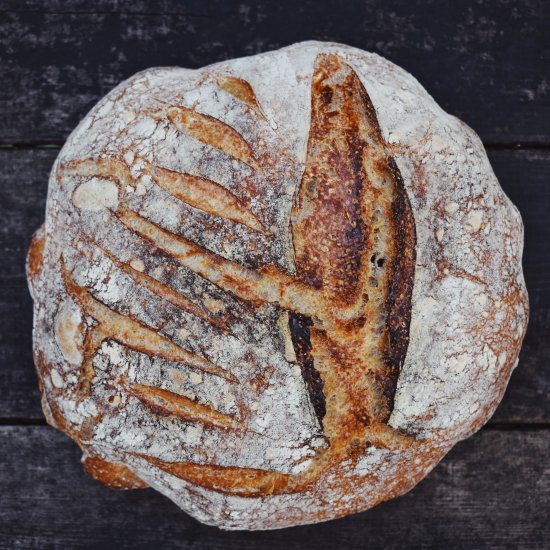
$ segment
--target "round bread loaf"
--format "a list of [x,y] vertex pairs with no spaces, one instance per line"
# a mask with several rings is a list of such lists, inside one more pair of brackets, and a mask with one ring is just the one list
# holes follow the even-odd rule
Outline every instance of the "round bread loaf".
[[85,470],[100,482],[119,488],[154,487],[199,520],[228,529],[268,529],[322,521],[365,509],[412,489],[456,443],[482,426],[498,405],[516,361],[527,323],[527,297],[521,269],[522,219],[497,182],[478,136],[459,120],[444,113],[413,77],[379,56],[333,43],[306,42],[273,52],[219,63],[199,70],[160,68],[147,70],[122,83],[95,106],[68,139],[51,172],[45,225],[34,236],[28,259],[28,276],[34,303],[34,354],[42,391],[42,405],[48,422],[71,436],[82,449]]

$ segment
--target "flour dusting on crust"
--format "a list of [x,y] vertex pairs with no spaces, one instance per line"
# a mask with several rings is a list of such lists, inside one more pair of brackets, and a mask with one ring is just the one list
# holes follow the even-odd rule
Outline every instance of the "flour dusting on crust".
[[334,43],[306,42],[268,53],[227,61],[196,70],[161,68],[146,70],[119,85],[94,107],[71,135],[51,171],[45,227],[35,236],[27,264],[34,304],[34,349],[47,421],[77,440],[95,478],[118,487],[153,486],[201,521],[228,529],[268,529],[321,521],[366,509],[405,492],[423,478],[455,443],[479,429],[498,405],[518,356],[529,313],[521,266],[523,227],[519,213],[499,187],[478,136],[461,121],[443,112],[412,76],[377,55]]

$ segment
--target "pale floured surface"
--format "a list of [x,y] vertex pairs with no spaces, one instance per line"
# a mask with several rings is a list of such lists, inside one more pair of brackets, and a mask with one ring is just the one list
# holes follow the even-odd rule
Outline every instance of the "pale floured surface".
[[79,310],[67,301],[62,307],[56,316],[55,327],[55,336],[58,347],[66,361],[72,365],[78,366],[82,363],[83,357],[82,353],[83,341],[81,326],[82,318]]
[[95,212],[101,211],[107,209],[116,209],[118,202],[118,190],[115,184],[108,180],[103,180],[96,178],[92,178],[76,188],[73,194],[72,201],[75,206],[80,209]]
[[[453,444],[479,427],[497,405],[517,356],[526,323],[526,297],[521,270],[522,228],[520,216],[499,187],[478,137],[460,121],[445,114],[411,76],[380,57],[343,46],[310,42],[251,58],[228,61],[197,71],[173,68],[147,70],[119,86],[94,108],[67,141],[50,179],[44,267],[35,291],[35,346],[51,369],[42,382],[50,404],[59,410],[72,432],[82,432],[93,419],[94,428],[80,441],[85,451],[123,464],[200,520],[229,528],[266,528],[325,519],[362,509],[404,491],[431,469]],[[272,305],[253,309],[163,254],[156,253],[112,214],[122,202],[158,226],[251,269],[271,262],[292,274],[294,269],[288,228],[293,195],[304,170],[310,118],[310,83],[315,57],[322,52],[335,53],[356,70],[373,102],[382,131],[404,179],[416,222],[417,249],[409,348],[400,376],[390,424],[416,437],[419,446],[413,451],[393,451],[371,447],[355,465],[342,463],[339,475],[353,480],[356,490],[343,494],[337,478],[329,473],[316,491],[245,499],[194,486],[161,470],[134,454],[141,453],[163,460],[258,468],[284,473],[300,472],[325,440],[281,326],[281,311]],[[77,400],[83,336],[75,328],[91,334],[97,323],[66,294],[60,268],[60,251],[76,285],[89,289],[95,298],[120,315],[127,315],[227,372],[237,383],[176,361],[125,348],[119,338],[103,342],[92,360],[94,374],[90,395]],[[154,415],[131,388],[160,388],[238,421],[246,428],[235,433],[165,414]],[[196,194],[193,206],[178,200],[155,182],[149,163],[201,179],[203,195],[215,182],[227,191],[217,211],[242,205],[247,216],[215,217]],[[158,114],[167,105],[179,105],[214,118],[246,138],[250,151],[236,141],[216,148],[193,137],[192,120],[172,121]],[[130,175],[127,182],[59,175],[56,167],[86,158],[110,158],[122,158]],[[233,76],[246,81],[254,91],[259,108],[238,99],[219,86],[219,79]],[[202,307],[204,314],[192,313],[162,299],[153,291],[160,282]],[[231,316],[231,330],[224,332],[207,321]],[[136,286],[136,273],[153,278]],[[177,125],[187,125],[187,132],[177,131]],[[131,268],[121,269],[117,259]]]

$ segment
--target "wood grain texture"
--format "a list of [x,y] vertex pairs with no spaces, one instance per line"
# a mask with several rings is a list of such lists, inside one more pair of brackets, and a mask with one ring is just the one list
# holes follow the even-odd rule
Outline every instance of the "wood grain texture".
[[186,515],[167,499],[152,490],[116,491],[101,486],[85,474],[79,461],[81,451],[66,436],[48,427],[29,426],[2,427],[0,433],[0,490],[4,498],[0,499],[0,549],[89,548],[227,549],[231,548],[252,549],[365,548],[366,540],[370,549],[433,548],[457,548],[542,549],[550,534],[547,512],[549,504],[550,477],[547,465],[547,434],[543,431],[522,432],[484,430],[456,447],[421,484],[404,497],[381,505],[371,511],[322,524],[268,532],[226,532],[200,524]]
[[[39,402],[37,383],[31,356],[32,307],[24,275],[24,258],[33,232],[43,222],[48,173],[58,151],[45,149],[0,150],[0,164],[5,168],[0,174],[0,216],[5,222],[0,237],[1,256],[8,259],[0,265],[0,418],[42,418]],[[493,167],[505,191],[519,208],[524,218],[526,237],[524,268],[531,304],[531,318],[518,369],[514,373],[504,400],[493,418],[493,422],[506,423],[550,423],[550,370],[545,367],[550,359],[550,345],[548,338],[550,327],[550,227],[547,221],[547,213],[550,209],[550,150],[491,150],[489,154]]]
[[463,0],[459,2],[432,0],[365,0],[327,3],[321,10],[316,0],[306,0],[297,4],[292,0],[248,3],[235,0],[189,1],[92,2],[79,0],[45,2],[37,0],[1,0],[0,5],[0,46],[3,52],[0,67],[0,142],[61,142],[96,101],[120,81],[147,67],[174,65],[195,68],[224,59],[258,53],[306,39],[338,41],[381,54],[413,74],[434,97],[439,104],[471,125],[487,143],[550,143],[550,82],[548,75],[550,36],[542,22],[550,18],[550,4],[544,0],[493,1]]

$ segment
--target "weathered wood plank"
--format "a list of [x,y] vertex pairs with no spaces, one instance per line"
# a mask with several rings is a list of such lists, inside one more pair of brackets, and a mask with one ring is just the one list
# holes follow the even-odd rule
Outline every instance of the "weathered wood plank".
[[[31,235],[43,220],[48,173],[58,151],[45,149],[17,150],[0,150],[0,165],[4,167],[0,174],[0,217],[4,222],[0,238],[0,253],[6,260],[0,266],[0,417],[41,418],[37,384],[31,354],[32,307],[24,276],[24,259]],[[490,159],[503,187],[521,211],[525,222],[526,239],[524,266],[531,302],[531,321],[518,369],[514,373],[506,395],[493,420],[497,422],[550,422],[550,370],[546,367],[550,361],[550,226],[546,218],[550,208],[550,150],[492,150]]]
[[79,462],[80,450],[68,438],[48,427],[21,426],[9,427],[0,427],[0,519],[0,549],[86,548],[119,549],[153,548],[204,549],[215,550],[238,548],[244,550],[349,548],[392,549],[412,548],[543,549],[550,536],[548,517],[550,478],[547,462],[549,432],[482,431],[456,447],[420,485],[404,497],[383,504],[373,510],[328,523],[270,532],[226,532],[200,524],[186,515],[167,499],[152,490],[116,491],[102,487],[84,473]]
[[42,418],[37,381],[32,358],[32,303],[24,276],[26,252],[32,235],[44,220],[44,215],[49,171],[59,151],[48,149],[24,150],[12,150],[0,149],[0,219],[3,225],[0,234],[0,319],[0,417]]
[[195,68],[223,59],[252,54],[306,39],[339,41],[382,54],[414,74],[444,108],[466,120],[488,143],[550,142],[550,81],[548,75],[550,35],[542,22],[550,19],[550,4],[545,0],[495,0],[491,2],[475,0],[357,0],[321,4],[316,0],[289,0],[250,2],[226,0],[179,2],[175,0],[102,1],[3,0],[0,4],[0,80],[0,142],[60,142],[99,98],[123,79],[149,66],[174,65]]
[[0,418],[43,418],[40,403],[37,378],[32,357],[32,302],[24,279],[0,279]]
[[5,260],[0,264],[0,277],[19,277],[24,276],[24,267],[26,254],[32,233],[43,223],[44,219],[49,172],[58,153],[59,149],[44,149],[22,150],[0,149],[0,218],[2,222],[2,229],[0,233],[0,252]]
[[0,11],[25,12],[58,13],[137,13],[160,14],[211,14],[223,15],[223,6],[231,5],[231,0],[210,0],[206,2],[202,0],[187,0],[183,2],[179,0],[57,0],[0,0]]

